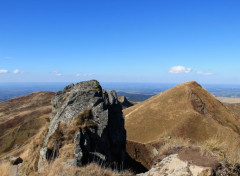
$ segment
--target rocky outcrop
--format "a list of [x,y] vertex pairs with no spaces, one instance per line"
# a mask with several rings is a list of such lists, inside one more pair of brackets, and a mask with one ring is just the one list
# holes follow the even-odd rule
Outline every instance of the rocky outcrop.
[[62,91],[58,92],[52,100],[53,109],[51,115],[51,120],[47,134],[45,138],[43,146],[40,152],[40,157],[38,165],[39,173],[49,161],[61,156],[61,149],[66,145],[73,145],[74,158],[70,157],[71,163],[74,163],[79,166],[86,164],[92,161],[96,161],[101,163],[105,163],[119,165],[123,164],[125,155],[126,135],[124,124],[124,117],[122,113],[122,108],[117,98],[117,95],[115,91],[106,92],[95,79],[91,81],[82,82],[75,84],[77,85],[72,84],[64,88]]
[[194,109],[198,112],[202,114],[207,114],[207,111],[205,103],[201,100],[201,99],[196,93],[192,93],[191,96],[191,102],[193,106]]
[[118,97],[118,99],[121,104],[123,108],[127,108],[133,106],[134,104],[128,100],[125,96],[122,96]]
[[156,176],[166,176],[164,175],[173,176],[214,176],[213,169],[209,167],[204,167],[195,165],[190,163],[191,162],[181,160],[178,155],[179,154],[173,154],[165,158],[159,163],[156,164],[152,169],[147,172],[142,174],[138,174],[138,176],[147,176],[151,175]]

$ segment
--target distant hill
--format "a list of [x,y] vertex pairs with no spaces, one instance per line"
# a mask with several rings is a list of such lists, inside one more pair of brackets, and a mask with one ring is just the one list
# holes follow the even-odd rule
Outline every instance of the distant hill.
[[128,100],[125,96],[120,96],[119,95],[118,100],[121,104],[124,109],[132,106],[137,103],[133,102],[132,102]]
[[147,100],[125,110],[124,111],[126,119],[126,127],[128,134],[128,139],[131,140],[144,143],[151,142],[159,139],[165,135],[174,135],[191,138],[191,139],[199,141],[205,140],[218,132],[220,136],[221,133],[235,136],[239,135],[240,123],[238,118],[229,112],[227,108],[222,105],[216,98],[195,82],[188,82],[180,85],[159,94]]
[[123,96],[127,97],[127,99],[131,101],[138,102],[144,101],[155,95],[156,94],[152,94],[136,93],[129,93],[120,91],[116,93],[118,93],[118,96]]

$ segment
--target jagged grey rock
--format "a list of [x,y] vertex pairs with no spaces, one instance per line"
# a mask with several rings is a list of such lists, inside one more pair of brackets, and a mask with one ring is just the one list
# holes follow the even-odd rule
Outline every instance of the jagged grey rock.
[[127,108],[133,106],[134,104],[128,100],[125,96],[122,96],[118,97],[118,99],[121,104],[123,108]]
[[40,157],[38,167],[40,172],[47,163],[51,152],[47,147],[50,138],[58,128],[60,122],[69,123],[76,119],[77,115],[86,111],[86,110],[90,111],[90,117],[92,125],[83,129],[79,128],[76,130],[74,138],[75,145],[74,152],[77,166],[80,166],[89,162],[94,161],[118,164],[122,164],[124,162],[126,143],[126,133],[124,125],[124,117],[122,111],[122,107],[118,100],[116,92],[112,91],[107,92],[100,86],[98,81],[94,80],[81,82],[75,85],[71,84],[56,94],[56,95],[52,100],[53,109],[51,115],[51,120],[47,134],[45,138],[43,146],[40,153]]

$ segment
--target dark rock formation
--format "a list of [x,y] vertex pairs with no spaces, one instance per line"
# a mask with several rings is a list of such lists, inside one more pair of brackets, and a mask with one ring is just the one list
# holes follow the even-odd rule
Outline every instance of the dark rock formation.
[[192,102],[191,100],[194,109],[198,112],[202,114],[207,114],[207,110],[205,105],[198,95],[194,93],[191,94],[191,98]]
[[23,162],[23,159],[20,157],[13,157],[15,156],[11,157],[10,156],[9,160],[12,165],[17,165]]
[[[103,163],[122,165],[124,161],[126,144],[126,132],[124,126],[124,117],[122,113],[122,107],[117,98],[117,95],[115,91],[111,91],[107,92],[103,89],[101,87],[97,81],[93,80],[91,81],[81,82],[74,85],[72,84],[64,88],[62,91],[58,92],[52,100],[53,107],[49,129],[42,148],[40,152],[39,167],[40,172],[45,165],[49,163],[47,162],[60,156],[59,149],[61,148],[68,142],[75,144],[74,150],[75,160],[77,165],[80,166],[92,161],[105,162]],[[72,164],[73,160],[71,160]]]
[[133,106],[134,104],[129,101],[125,96],[122,96],[118,97],[118,99],[121,104],[123,108],[127,108]]

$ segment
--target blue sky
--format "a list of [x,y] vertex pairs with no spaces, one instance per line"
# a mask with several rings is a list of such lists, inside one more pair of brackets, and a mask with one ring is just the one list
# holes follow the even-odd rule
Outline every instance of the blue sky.
[[240,0],[234,0],[104,0],[64,0],[1,0],[0,5],[0,82],[73,82],[91,79],[97,79],[103,82],[152,82],[173,83],[184,82],[190,80],[195,80],[201,83],[209,83],[240,84]]

